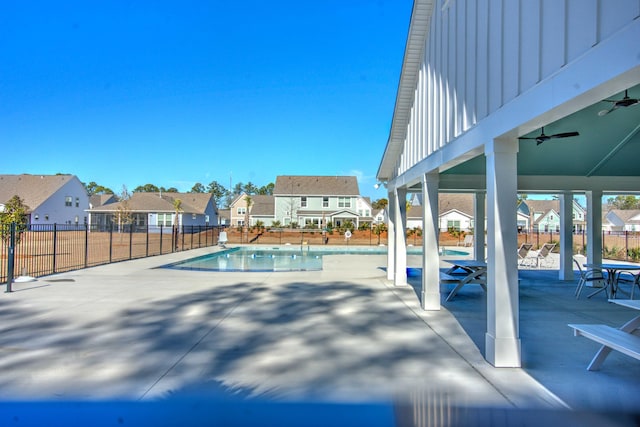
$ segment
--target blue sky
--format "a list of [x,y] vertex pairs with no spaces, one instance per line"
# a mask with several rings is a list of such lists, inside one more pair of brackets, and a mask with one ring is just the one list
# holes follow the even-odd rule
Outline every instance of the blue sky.
[[358,175],[361,194],[377,199],[386,196],[383,189],[374,190],[375,176],[389,133],[412,6],[412,0],[235,1],[158,1],[58,2],[25,0],[4,2],[0,9],[0,142],[3,148],[2,174],[75,174],[84,182],[94,181],[119,192],[125,184],[130,190],[146,183],[188,191],[194,184],[251,182],[259,186],[275,181],[277,175]]

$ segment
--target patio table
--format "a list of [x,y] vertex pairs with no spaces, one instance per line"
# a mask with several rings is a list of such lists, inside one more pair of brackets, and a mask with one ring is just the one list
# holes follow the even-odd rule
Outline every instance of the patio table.
[[617,282],[620,271],[633,271],[640,270],[640,265],[634,264],[603,263],[587,263],[583,265],[587,268],[603,270],[607,270],[607,275],[604,287],[588,295],[589,298],[605,290],[609,299],[615,299],[617,291]]
[[452,299],[463,286],[470,283],[479,284],[486,293],[486,277],[487,265],[485,261],[464,259],[459,260],[444,260],[453,265],[444,272],[444,281],[455,282],[456,285],[446,298],[446,302]]

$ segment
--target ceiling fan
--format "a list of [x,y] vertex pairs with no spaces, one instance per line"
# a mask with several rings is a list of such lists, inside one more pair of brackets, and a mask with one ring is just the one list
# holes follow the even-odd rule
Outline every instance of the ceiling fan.
[[561,133],[550,135],[546,135],[544,132],[544,128],[542,126],[540,135],[535,137],[519,137],[518,139],[536,140],[536,145],[539,145],[548,140],[552,139],[565,138],[570,137],[579,136],[579,132],[571,132]]
[[611,100],[605,99],[604,102],[609,102],[613,104],[610,109],[606,110],[602,110],[598,112],[598,116],[603,116],[611,112],[616,109],[623,107],[627,107],[635,105],[639,103],[640,101],[639,99],[630,98],[628,95],[628,90],[625,90],[625,94],[623,98],[619,100]]

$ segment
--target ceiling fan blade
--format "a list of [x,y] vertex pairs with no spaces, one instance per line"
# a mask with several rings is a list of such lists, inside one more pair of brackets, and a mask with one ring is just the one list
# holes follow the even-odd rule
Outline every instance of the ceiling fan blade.
[[568,132],[564,133],[560,133],[556,134],[550,136],[550,138],[563,138],[579,136],[579,132]]

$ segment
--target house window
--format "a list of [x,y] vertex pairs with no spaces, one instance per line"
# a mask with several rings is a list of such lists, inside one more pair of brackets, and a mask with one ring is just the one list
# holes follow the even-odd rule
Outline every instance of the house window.
[[329,197],[323,197],[322,203],[322,207],[324,208],[328,208],[329,206]]
[[447,223],[447,227],[448,231],[449,229],[460,230],[460,221],[458,220],[448,220]]
[[301,197],[301,207],[307,207],[307,197],[303,197],[305,196]]
[[65,206],[67,207],[71,207],[73,202],[73,198],[70,196],[66,196],[65,199]]
[[75,207],[79,207],[79,199],[80,198],[76,197],[75,202]]
[[238,220],[237,224],[239,225],[237,226],[244,226],[244,222],[245,224],[244,220]]
[[351,207],[351,199],[347,197],[339,197],[338,200],[338,207],[347,208]]
[[239,207],[237,208],[237,212],[239,215],[243,215],[246,214],[246,207]]
[[157,216],[157,225],[160,226],[170,226],[174,225],[172,220],[173,214],[165,213],[158,213]]

